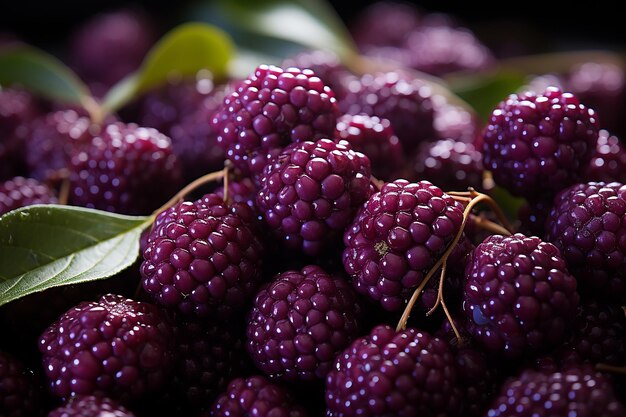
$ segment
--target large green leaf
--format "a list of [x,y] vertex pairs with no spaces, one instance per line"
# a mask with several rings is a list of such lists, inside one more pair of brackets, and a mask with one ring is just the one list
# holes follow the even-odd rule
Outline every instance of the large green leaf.
[[32,293],[42,291],[52,287],[101,279],[111,276],[132,264],[138,256],[139,248],[139,238],[142,231],[150,225],[151,218],[127,216],[89,209],[76,207],[55,205],[34,205],[10,212],[0,217],[0,305]]
[[50,99],[67,103],[81,105],[91,112],[96,110],[97,106],[87,87],[76,75],[73,71],[60,61],[48,53],[30,46],[18,44],[0,48],[0,85],[11,85],[16,84],[30,91]]
[[194,76],[199,70],[207,69],[218,80],[226,77],[231,59],[234,53],[234,45],[228,35],[219,28],[201,23],[185,23],[172,30],[161,39],[151,50],[147,55],[140,69],[135,73],[121,81],[111,89],[104,99],[103,106],[107,111],[114,112],[140,94],[166,83],[170,77],[183,77]]

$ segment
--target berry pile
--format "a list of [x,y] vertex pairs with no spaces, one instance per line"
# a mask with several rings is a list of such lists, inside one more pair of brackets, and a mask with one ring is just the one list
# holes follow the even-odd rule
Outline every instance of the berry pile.
[[[35,277],[39,291],[0,306],[0,417],[150,417],[170,414],[197,417],[509,417],[626,417],[626,159],[621,139],[626,86],[623,68],[612,64],[581,62],[563,73],[538,75],[519,91],[507,91],[485,116],[433,80],[481,76],[497,68],[496,56],[472,32],[448,16],[428,14],[406,3],[383,2],[366,8],[350,29],[361,55],[352,60],[325,50],[305,50],[283,58],[280,64],[260,63],[243,78],[221,77],[204,69],[189,77],[171,76],[161,85],[140,93],[115,113],[99,102],[74,107],[39,96],[16,84],[0,90],[0,233],[6,233],[4,219],[29,222],[30,205],[82,213],[88,221],[96,209],[117,220],[140,219],[138,260],[125,270],[92,282],[59,281],[71,266],[50,277],[41,261],[55,255],[31,252],[23,234],[0,236],[0,248],[19,246],[21,262],[39,265],[36,271],[6,268],[0,251],[0,298]],[[145,14],[125,9],[84,23],[73,37],[67,59],[98,98],[139,67],[155,37],[156,26]],[[89,272],[96,272],[116,255],[101,255]],[[87,264],[89,255],[82,247],[75,257]],[[63,250],[65,242],[54,240],[54,250]],[[44,233],[30,240],[52,238]]]

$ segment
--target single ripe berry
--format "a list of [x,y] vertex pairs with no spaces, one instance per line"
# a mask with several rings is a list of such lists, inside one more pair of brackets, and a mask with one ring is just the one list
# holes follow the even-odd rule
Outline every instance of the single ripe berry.
[[576,184],[562,191],[555,197],[553,207],[546,222],[547,239],[560,249],[569,269],[578,280],[582,296],[594,293],[599,296],[621,301],[626,300],[626,187],[620,183],[586,183]]
[[222,110],[215,115],[212,122],[217,133],[218,144],[226,151],[226,157],[244,174],[260,175],[269,158],[280,152],[284,147],[293,142],[312,141],[332,135],[339,112],[333,91],[312,71],[308,69],[289,68],[285,69],[274,66],[260,65],[246,80],[237,83],[233,92],[224,99]]
[[598,417],[623,417],[626,413],[624,406],[617,400],[610,380],[602,374],[596,372],[591,368],[572,368],[562,372],[546,372],[531,370],[525,370],[519,376],[509,379],[503,384],[499,396],[494,400],[485,417],[566,417],[575,416]]
[[626,150],[620,141],[616,136],[612,135],[605,129],[600,130],[594,154],[590,162],[585,168],[582,177],[584,182],[596,181],[607,182],[611,182],[616,181],[622,183],[626,183]]
[[542,94],[531,92],[511,95],[497,106],[493,112],[483,134],[483,145],[484,167],[492,172],[495,182],[499,185],[507,188],[511,193],[532,200],[543,199],[578,181],[584,168],[592,158],[598,138],[598,124],[595,112],[580,103],[577,97],[570,93],[565,93],[555,87],[548,87]]
[[327,417],[347,417],[351,416],[370,417],[417,416],[432,417],[454,416],[459,410],[461,398],[457,385],[457,377],[454,359],[447,342],[415,329],[409,329],[398,332],[388,326],[379,325],[374,328],[369,334],[356,340],[338,356],[334,368],[326,377],[326,391]]
[[335,138],[349,142],[353,149],[364,154],[370,159],[372,175],[380,180],[388,180],[405,162],[404,152],[401,145],[390,124],[389,120],[364,114],[352,115],[346,114],[338,119],[335,134]]
[[156,393],[164,387],[170,375],[173,361],[172,330],[170,325],[154,305],[129,299],[117,295],[109,294],[102,297],[96,302],[83,302],[68,311],[46,329],[39,339],[39,348],[50,391],[56,396],[66,399],[73,396],[82,395],[107,396],[125,403]]
[[92,139],[90,144],[74,153],[71,159],[70,169],[70,192],[69,199],[71,204],[91,208],[126,214],[147,214],[164,203],[179,189],[182,180],[180,163],[173,153],[170,139],[154,129],[139,127],[134,124],[113,123],[103,127],[102,131]]
[[40,405],[39,402],[40,397],[33,373],[28,371],[18,359],[7,353],[0,351],[0,415],[4,417],[29,417],[37,414]]
[[68,402],[56,408],[49,413],[46,417],[134,417],[136,415],[115,401],[105,397],[88,395],[86,396],[78,396],[70,398]]
[[324,378],[332,367],[335,357],[358,335],[360,307],[353,289],[346,280],[339,276],[330,275],[318,266],[304,266],[300,271],[292,270],[277,275],[268,286],[264,287],[257,295],[248,319],[247,332],[247,349],[257,367],[271,378],[294,381],[313,381]]
[[389,120],[405,151],[410,152],[414,150],[420,142],[435,137],[434,122],[434,113],[431,87],[425,82],[401,71],[393,71],[382,73],[368,73],[348,83],[348,91],[343,99],[339,103],[340,110],[348,114],[367,114]]
[[210,417],[306,417],[307,413],[304,409],[295,403],[293,398],[286,389],[270,382],[263,376],[252,376],[247,378],[237,378],[230,382],[225,392],[219,396],[212,406],[208,415]]
[[489,352],[511,358],[517,358],[528,353],[535,353],[555,346],[564,341],[567,329],[578,308],[579,297],[575,278],[569,274],[564,260],[555,246],[536,237],[527,237],[519,233],[511,236],[494,235],[487,238],[476,248],[466,268],[466,280],[463,307],[467,318],[466,326],[473,339]]
[[259,238],[249,224],[256,219],[249,206],[244,203],[228,205],[217,194],[207,194],[198,200],[181,202],[160,214],[147,237],[147,244],[143,251],[143,261],[140,268],[143,288],[158,304],[176,309],[185,315],[201,317],[208,317],[216,314],[223,319],[245,306],[246,302],[253,297],[260,282],[263,250]]
[[407,172],[408,178],[416,181],[425,180],[432,182],[444,190],[457,191],[464,191],[471,187],[477,190],[482,190],[483,177],[482,154],[473,144],[457,141],[453,139],[442,139],[437,141],[421,143],[416,152],[411,158]]
[[383,186],[381,190],[368,199],[344,234],[343,264],[357,291],[380,303],[385,310],[397,311],[403,308],[412,293],[458,233],[463,219],[463,207],[439,188],[426,181],[411,183],[405,180],[397,180]]
[[257,206],[267,224],[271,228],[274,235],[288,248],[309,255],[318,255],[339,241],[345,228],[352,220],[357,208],[368,198],[370,191],[370,160],[361,153],[353,151],[349,143],[342,141],[336,142],[329,139],[321,139],[315,142],[307,141],[290,145],[274,158],[266,167],[261,177],[261,187],[257,195]]
[[55,192],[46,185],[34,179],[21,177],[16,177],[0,183],[0,215],[16,209],[22,207],[35,204],[52,204],[57,203]]

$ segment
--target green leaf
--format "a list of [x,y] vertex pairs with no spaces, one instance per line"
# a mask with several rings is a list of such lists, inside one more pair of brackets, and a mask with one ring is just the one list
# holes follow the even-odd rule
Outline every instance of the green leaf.
[[509,193],[505,188],[498,186],[494,186],[488,193],[496,202],[502,210],[507,217],[511,220],[517,219],[519,209],[525,204],[526,200],[520,197],[516,197]]
[[230,61],[234,53],[234,44],[227,34],[220,29],[203,23],[185,23],[167,33],[151,50],[147,55],[141,67],[137,72],[122,80],[110,90],[104,99],[103,106],[108,112],[114,112],[137,96],[158,86],[165,84],[170,77],[187,77],[196,75],[198,71],[205,69],[211,72],[215,79],[221,79],[227,76]]
[[498,69],[491,72],[452,75],[446,78],[447,84],[450,90],[472,106],[478,114],[483,120],[487,120],[496,106],[509,95],[518,91],[525,83],[527,79],[525,73],[511,69]]
[[56,205],[34,205],[12,211],[0,217],[0,306],[26,295],[53,287],[90,281],[109,277],[129,266],[137,259],[139,251],[139,240],[141,232],[151,224],[151,217],[138,217],[121,215],[97,210],[76,207]]
[[0,85],[11,85],[16,84],[32,92],[50,99],[72,104],[80,104],[89,110],[96,104],[87,87],[70,68],[51,55],[41,50],[25,45],[12,45],[0,49]]
[[193,18],[199,18],[207,22],[218,25],[231,34],[237,43],[247,49],[284,57],[304,48],[328,50],[335,52],[345,62],[349,62],[357,53],[357,49],[351,36],[340,18],[330,4],[324,0],[214,0],[202,2],[190,12]]

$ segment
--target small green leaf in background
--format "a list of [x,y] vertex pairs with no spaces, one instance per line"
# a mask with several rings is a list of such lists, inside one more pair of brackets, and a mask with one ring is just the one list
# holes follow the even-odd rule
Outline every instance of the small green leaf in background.
[[507,69],[500,69],[489,72],[470,74],[459,74],[446,77],[446,81],[450,90],[472,106],[478,114],[483,120],[487,120],[496,106],[511,94],[518,92],[527,80],[527,76],[523,72]]
[[518,218],[518,212],[521,207],[525,204],[526,200],[520,197],[516,197],[509,193],[505,188],[495,185],[488,193],[496,202],[502,210],[507,217],[512,221]]
[[133,217],[84,208],[56,205],[33,205],[7,213],[0,218],[0,306],[26,295],[53,287],[90,281],[109,277],[131,265],[138,258],[140,233],[151,224],[151,217]]
[[166,83],[168,79],[174,75],[180,77],[194,76],[199,71],[204,69],[210,71],[215,79],[219,80],[225,78],[228,73],[229,64],[234,54],[234,45],[228,35],[220,29],[203,23],[186,23],[179,26],[168,33],[155,45],[147,55],[141,67],[137,72],[121,81],[111,89],[104,99],[103,106],[108,112],[114,112],[137,96]]
[[72,70],[52,55],[33,47],[25,45],[11,45],[0,49],[0,86],[18,85],[32,92],[52,100],[81,105],[91,113],[97,106],[87,87]]

